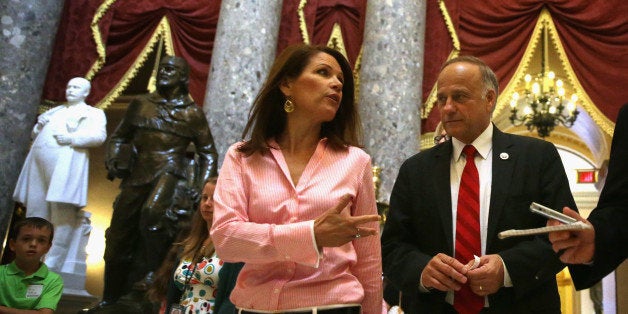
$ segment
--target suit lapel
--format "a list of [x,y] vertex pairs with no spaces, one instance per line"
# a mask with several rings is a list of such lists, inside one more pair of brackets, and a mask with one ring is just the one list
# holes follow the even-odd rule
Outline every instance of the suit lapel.
[[437,199],[437,209],[441,219],[441,223],[447,239],[448,254],[453,256],[453,240],[452,217],[451,192],[450,177],[450,164],[453,147],[451,141],[442,144],[435,148],[433,177],[434,182],[433,186],[435,189],[435,195]]
[[492,154],[492,174],[491,195],[487,233],[486,254],[490,254],[490,246],[493,240],[497,238],[498,226],[499,219],[506,206],[505,202],[511,186],[512,176],[519,152],[510,140],[509,136],[494,126]]

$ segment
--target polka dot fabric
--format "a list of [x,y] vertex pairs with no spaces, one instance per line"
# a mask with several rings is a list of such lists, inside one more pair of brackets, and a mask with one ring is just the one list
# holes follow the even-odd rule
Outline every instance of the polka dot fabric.
[[[185,307],[185,314],[209,314],[213,313],[215,300],[217,292],[218,278],[218,274],[223,263],[215,254],[210,257],[204,257],[201,261],[197,263],[195,269],[190,260],[183,260],[178,266],[174,274],[175,285],[181,290],[185,288],[184,297],[180,304]],[[186,288],[185,283],[189,277],[189,282]]]

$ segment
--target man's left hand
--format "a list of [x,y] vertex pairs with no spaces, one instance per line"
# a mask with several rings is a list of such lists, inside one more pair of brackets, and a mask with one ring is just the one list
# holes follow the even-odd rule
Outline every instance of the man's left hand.
[[[595,228],[590,222],[579,215],[576,211],[572,210],[568,207],[563,207],[563,213],[569,216],[585,223],[592,227],[589,229],[570,231],[558,231],[549,233],[549,239],[552,244],[553,250],[558,253],[563,253],[560,255],[560,259],[563,263],[570,264],[579,264],[592,262],[595,252]],[[552,219],[549,219],[547,225],[552,226],[562,225],[562,223]]]
[[468,283],[474,293],[480,296],[486,296],[495,293],[503,286],[504,280],[504,272],[502,258],[496,254],[482,256],[480,259],[480,265],[476,268],[467,272]]

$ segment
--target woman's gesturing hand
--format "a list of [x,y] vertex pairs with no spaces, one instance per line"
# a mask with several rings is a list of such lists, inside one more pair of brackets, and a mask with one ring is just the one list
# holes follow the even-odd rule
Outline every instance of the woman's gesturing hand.
[[340,200],[337,205],[329,209],[315,220],[314,225],[314,230],[316,242],[319,247],[338,247],[350,241],[363,237],[378,235],[377,229],[364,227],[361,225],[371,222],[380,221],[380,215],[347,216],[340,214],[349,203],[351,199],[350,195],[344,195]]

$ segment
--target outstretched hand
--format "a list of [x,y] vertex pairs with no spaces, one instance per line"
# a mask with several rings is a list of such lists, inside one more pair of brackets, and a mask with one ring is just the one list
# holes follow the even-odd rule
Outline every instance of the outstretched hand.
[[[595,230],[591,223],[582,217],[575,211],[572,210],[568,207],[564,207],[562,212],[566,215],[590,225],[593,228],[580,230],[566,231],[557,231],[549,233],[549,239],[552,244],[553,250],[558,253],[562,252],[560,259],[563,263],[570,264],[577,264],[588,263],[592,261],[595,251]],[[562,223],[552,219],[549,219],[547,225],[551,226],[561,225]]]
[[337,205],[329,209],[315,220],[314,225],[314,230],[316,242],[319,247],[337,247],[356,239],[363,237],[378,235],[377,229],[364,227],[362,225],[380,220],[380,215],[347,216],[340,214],[347,206],[352,198],[348,195],[344,195],[337,204]]

